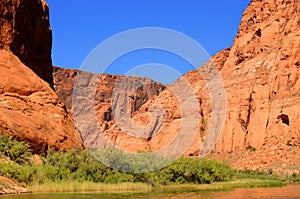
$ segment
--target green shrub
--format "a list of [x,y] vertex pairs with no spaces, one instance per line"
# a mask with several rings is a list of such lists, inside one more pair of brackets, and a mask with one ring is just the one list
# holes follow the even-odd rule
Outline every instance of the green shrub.
[[173,163],[161,171],[166,173],[167,179],[171,182],[175,182],[184,183],[184,182],[201,184],[208,183],[226,181],[228,181],[232,179],[234,173],[232,169],[227,164],[218,162],[218,161],[210,159],[206,159],[184,158],[180,158]]
[[66,152],[59,151],[57,152],[51,149],[48,152],[48,154],[46,160],[46,164],[49,165],[58,167],[65,168],[69,170],[72,172],[76,171],[78,169],[81,162],[83,158],[82,156],[82,152],[78,149],[73,149],[69,150]]
[[[162,159],[150,153],[141,153],[137,156],[131,155],[115,149],[109,149],[101,153],[93,151],[91,155],[90,151],[78,149],[72,149],[65,152],[59,151],[49,150],[47,156],[43,159],[43,163],[36,165],[29,164],[29,160],[32,155],[27,144],[13,140],[11,136],[0,135],[0,154],[6,157],[4,162],[3,158],[0,163],[0,176],[5,176],[16,180],[27,185],[32,184],[43,184],[51,182],[61,182],[74,181],[83,182],[87,181],[92,182],[117,183],[126,182],[140,182],[150,184],[154,186],[166,185],[170,183],[192,183],[199,184],[228,181],[234,179],[245,179],[278,180],[279,176],[272,174],[274,172],[269,169],[268,173],[262,172],[256,172],[248,170],[244,171],[235,171],[227,164],[211,159],[187,158],[181,158],[168,165],[169,160]],[[300,173],[294,173],[293,175],[286,177],[287,181],[292,182],[300,182]],[[105,160],[108,164],[116,166],[123,171],[118,171],[107,166],[99,162],[93,155],[98,156],[101,160]],[[155,171],[145,173],[140,170],[142,169]],[[134,171],[138,173],[127,173],[123,170],[131,172]],[[164,168],[159,170],[157,168]]]
[[25,183],[23,184],[28,185],[30,184],[34,181],[34,177],[36,176],[37,171],[37,167],[35,166],[25,165],[27,166],[22,166],[18,168],[18,172],[16,176],[13,178],[15,179],[20,183]]
[[32,166],[28,165],[24,166],[21,166],[13,162],[0,162],[0,176],[3,176],[14,179],[20,183],[23,183],[27,185],[33,182],[33,178],[36,172],[36,168]]
[[290,176],[286,176],[285,179],[285,181],[292,183],[300,183],[300,172],[296,173],[298,172],[293,172]]
[[143,152],[136,154],[132,154],[126,153],[121,150],[113,148],[108,148],[107,150],[101,151],[90,149],[91,154],[96,157],[97,160],[100,160],[111,167],[112,167],[120,171],[124,171],[132,173],[140,173],[144,171],[154,171],[162,168],[167,165],[170,160],[163,158],[159,157],[155,154],[150,152]]
[[38,165],[36,169],[36,174],[33,179],[33,182],[40,184],[42,184],[48,182],[56,182],[64,180],[70,180],[70,172],[67,168],[54,166],[50,165]]
[[11,162],[8,162],[0,161],[0,176],[4,176],[10,178],[17,178],[15,177],[19,174],[19,170],[20,166],[15,163]]
[[0,134],[0,153],[10,158],[10,160],[11,160],[19,164],[24,164],[29,163],[29,160],[32,155],[29,145],[28,145],[24,142],[20,142],[16,140],[14,140],[12,136]]
[[133,175],[125,173],[121,173],[116,171],[111,171],[113,172],[108,172],[105,178],[104,182],[107,183],[114,183],[129,182],[133,182],[134,180],[134,179]]
[[236,172],[235,177],[237,179],[252,179],[269,180],[280,180],[279,176],[275,174],[271,173],[269,172],[271,171],[266,172],[262,171],[243,170],[240,170]]

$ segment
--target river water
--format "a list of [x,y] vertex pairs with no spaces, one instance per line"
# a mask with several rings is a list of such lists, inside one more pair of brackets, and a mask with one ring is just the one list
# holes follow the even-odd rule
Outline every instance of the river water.
[[174,199],[204,199],[208,198],[229,199],[246,199],[250,198],[257,199],[300,199],[300,184],[294,184],[283,187],[265,188],[241,188],[225,191],[192,191],[186,192],[177,190],[166,192],[155,192],[139,193],[135,192],[129,193],[116,193],[112,194],[104,193],[62,193],[40,194],[30,194],[20,195],[0,196],[0,199],[123,199],[127,198],[150,199],[161,199],[165,198]]

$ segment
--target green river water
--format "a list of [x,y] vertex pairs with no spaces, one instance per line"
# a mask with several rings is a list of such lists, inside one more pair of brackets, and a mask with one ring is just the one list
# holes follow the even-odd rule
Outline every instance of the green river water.
[[144,192],[140,193],[136,192],[109,193],[64,193],[34,194],[16,195],[12,195],[0,196],[0,199],[121,199],[125,198],[158,199],[168,198],[173,199],[203,199],[209,198],[232,199],[238,198],[245,199],[251,198],[260,199],[295,199],[300,198],[300,184],[294,184],[283,187],[265,188],[240,188],[231,190],[221,191],[184,191],[176,190],[165,192],[161,192],[157,191],[153,192]]

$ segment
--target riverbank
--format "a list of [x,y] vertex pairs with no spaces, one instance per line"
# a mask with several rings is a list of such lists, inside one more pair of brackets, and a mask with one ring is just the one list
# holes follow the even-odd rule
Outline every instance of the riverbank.
[[178,190],[182,191],[205,190],[224,190],[238,188],[246,188],[269,187],[279,187],[287,185],[281,181],[273,180],[266,180],[248,179],[243,180],[239,180],[226,182],[222,182],[209,184],[189,184],[191,183],[184,184],[180,184],[158,185],[151,185],[144,183],[124,183],[108,184],[104,183],[84,182],[51,182],[41,185],[33,185],[28,188],[35,193],[43,193],[66,192],[118,192],[135,191],[140,192],[159,191],[167,191]]
[[31,193],[31,191],[24,187],[19,185],[19,184],[12,180],[8,178],[0,176],[0,195],[7,194],[18,194],[27,193]]
[[248,188],[225,189],[221,190],[216,189],[214,190],[204,190],[186,189],[152,190],[147,192],[145,191],[126,191],[104,192],[67,192],[37,193],[21,195],[11,195],[0,197],[4,199],[41,199],[39,198],[48,199],[56,199],[60,198],[69,199],[95,198],[108,199],[125,199],[129,198],[152,199],[163,199],[167,198],[178,199],[212,199],[216,198],[221,199],[238,198],[242,199],[255,198],[259,199],[272,198],[280,198],[291,199],[300,198],[300,184],[288,184],[287,186],[277,187],[270,187]]
[[[285,182],[300,182],[300,173],[295,173],[285,176],[279,176],[273,173],[272,169],[264,171],[236,170],[225,162],[219,162],[213,159],[197,158],[180,158],[171,162],[166,162],[160,158],[151,153],[140,153],[139,159],[132,159],[119,151],[109,150],[97,155],[101,155],[111,162],[109,165],[119,165],[118,169],[114,169],[100,162],[87,150],[74,149],[63,152],[49,149],[46,156],[37,156],[31,153],[29,146],[23,142],[12,141],[12,137],[0,135],[0,175],[15,180],[18,184],[28,188],[34,192],[99,192],[142,191],[188,189],[204,190],[227,189],[245,187],[260,187],[283,186]],[[137,172],[141,162],[151,165],[154,161],[158,167],[155,169],[150,167],[145,170],[154,170],[150,172]],[[162,163],[169,163],[164,168]]]

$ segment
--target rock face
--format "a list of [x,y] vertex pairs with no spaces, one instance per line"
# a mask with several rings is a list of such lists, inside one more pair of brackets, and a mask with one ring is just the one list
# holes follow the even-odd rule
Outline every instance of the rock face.
[[29,1],[19,0],[0,0],[0,106],[0,133],[8,134],[14,136],[17,140],[25,141],[31,145],[35,153],[44,154],[49,147],[63,150],[75,147],[83,147],[80,136],[71,118],[68,114],[64,105],[58,98],[56,94],[51,87],[53,83],[51,56],[51,30],[49,26],[48,14],[48,6],[44,0],[33,0]]
[[[223,78],[227,101],[227,111],[224,128],[211,156],[220,159],[229,159],[235,167],[242,169],[266,169],[271,168],[275,171],[291,172],[295,170],[300,170],[300,124],[298,120],[300,116],[300,83],[299,78],[300,64],[300,1],[274,1],[269,0],[257,1],[253,0],[244,13],[238,34],[231,48],[220,52],[212,58],[211,63],[219,68]],[[203,85],[201,78],[197,78],[198,73],[191,72],[184,76],[192,81],[192,85]],[[205,86],[195,92],[206,95]],[[203,116],[209,119],[209,111]],[[202,67],[210,67],[209,64]]]
[[23,0],[0,0],[0,49],[8,50],[14,53],[24,64],[30,68],[40,77],[51,85],[53,84],[52,71],[51,49],[52,47],[52,32],[49,23],[49,13],[48,6],[44,0],[25,1]]
[[[136,124],[146,127],[152,120],[164,123],[158,128],[150,125],[154,133],[147,129],[146,134],[140,135],[128,135],[125,130],[119,127],[125,124],[120,125],[111,114],[113,103],[112,92],[115,88],[116,76],[103,75],[99,77],[101,84],[96,95],[96,112],[103,134],[120,148],[130,151],[155,151],[159,150],[174,140],[189,115],[184,115],[182,109],[183,102],[195,100],[188,95],[184,81],[188,81],[198,101],[197,109],[191,109],[191,106],[183,106],[189,112],[198,111],[198,127],[193,129],[196,133],[184,154],[188,156],[196,156],[202,153],[201,147],[206,145],[209,129],[223,129],[215,144],[212,141],[213,149],[207,156],[223,160],[229,160],[236,168],[243,169],[263,170],[271,168],[275,172],[282,172],[289,173],[300,169],[300,124],[298,120],[300,116],[300,82],[299,78],[300,66],[300,0],[252,0],[244,14],[233,46],[218,53],[206,64],[197,70],[189,72],[167,88],[159,90],[158,95],[143,97],[145,93],[141,92],[137,99],[144,99],[131,109],[137,98],[133,95],[131,103],[127,104],[132,121]],[[56,69],[54,73],[56,91],[70,109],[72,86],[72,80],[76,71]],[[214,111],[221,111],[211,101],[213,95],[222,95],[222,90],[226,92],[226,112],[224,124],[211,123]],[[224,89],[216,87],[215,79],[208,80],[201,74],[212,75],[212,68],[217,68],[223,80]],[[165,112],[161,112],[162,118],[155,120],[154,105],[160,105]],[[90,135],[88,141],[92,146],[98,135]],[[80,82],[79,87],[84,84],[88,88],[87,81],[94,76],[86,75],[86,82]],[[93,108],[81,106],[81,112],[89,112]],[[209,84],[215,93],[209,93]],[[85,138],[89,133],[81,132]],[[101,142],[95,145],[101,146]],[[180,98],[180,94],[185,95]]]
[[[135,151],[139,149],[136,147],[137,141],[133,136],[128,135],[117,126],[115,120],[119,113],[124,112],[132,116],[150,99],[157,95],[166,88],[161,83],[156,83],[149,79],[136,77],[128,77],[116,75],[109,75],[107,74],[99,75],[77,70],[65,69],[54,67],[53,73],[54,77],[54,86],[57,94],[64,102],[68,110],[72,113],[77,125],[79,125],[80,129],[86,129],[80,133],[82,138],[88,147],[101,148],[103,144],[96,138],[100,136],[99,131],[106,135],[114,144],[126,145],[128,150]],[[142,149],[147,148],[146,141],[145,139],[140,139],[139,142]],[[118,104],[119,108],[113,107]],[[95,111],[95,115],[93,115],[94,109]]]
[[14,55],[10,51],[0,50],[0,76],[1,80],[0,87],[0,132],[14,136],[19,140],[25,141],[31,145],[35,153],[43,154],[49,147],[52,147],[63,150],[75,147],[82,147],[82,142],[70,116],[66,112],[64,104],[60,101],[55,93],[46,82],[41,79],[31,70],[27,67]]
[[264,169],[271,167],[275,170],[282,170],[291,171],[294,169],[300,169],[300,124],[298,120],[300,113],[300,83],[299,79],[300,65],[300,1],[285,1],[279,0],[273,1],[269,0],[257,1],[253,0],[245,12],[234,45],[229,52],[224,64],[220,64],[227,94],[227,115],[222,135],[216,146],[215,152],[222,154],[225,158],[232,156],[237,168],[254,169]]
[[[224,88],[226,92],[226,115],[223,130],[214,148],[208,156],[223,160],[229,160],[236,168],[259,170],[272,168],[274,172],[285,172],[290,173],[296,170],[300,171],[300,124],[298,120],[300,116],[300,83],[299,79],[300,65],[300,1],[274,1],[269,0],[257,1],[253,0],[244,13],[239,30],[232,47],[221,51],[213,57],[210,62],[201,67],[196,71],[192,71],[182,77],[190,82],[199,100],[203,117],[206,125],[204,136],[204,141],[208,130],[217,126],[209,126],[212,113],[210,98],[206,84],[199,71],[208,71],[214,67],[218,68],[223,78]],[[195,136],[195,141],[185,155],[198,155],[197,149],[201,148],[203,141]],[[172,100],[167,100],[163,103],[172,103]]]

